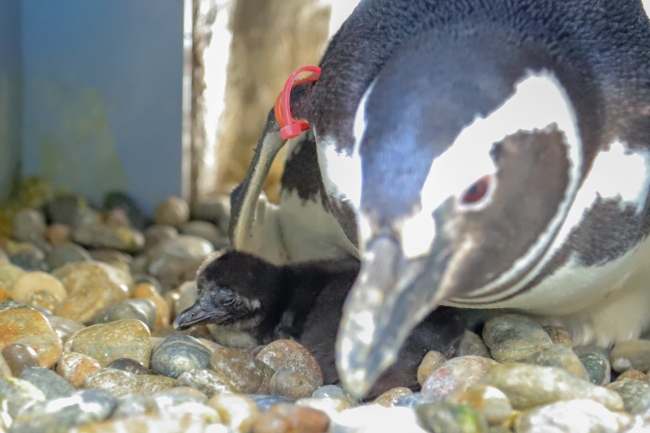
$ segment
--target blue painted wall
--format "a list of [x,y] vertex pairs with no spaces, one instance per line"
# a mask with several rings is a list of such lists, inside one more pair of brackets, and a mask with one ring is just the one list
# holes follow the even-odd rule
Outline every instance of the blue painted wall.
[[21,131],[22,97],[23,91],[22,80],[21,3],[17,0],[0,0],[0,200],[5,196],[12,175],[20,158],[21,150]]
[[[182,70],[183,64],[182,42],[183,0],[22,0],[22,40],[24,64],[24,105],[22,130],[24,174],[41,174],[51,179],[54,185],[72,192],[81,193],[98,202],[107,190],[126,189],[147,211],[151,211],[156,202],[169,195],[181,193]],[[16,2],[18,0],[0,0],[0,4]]]

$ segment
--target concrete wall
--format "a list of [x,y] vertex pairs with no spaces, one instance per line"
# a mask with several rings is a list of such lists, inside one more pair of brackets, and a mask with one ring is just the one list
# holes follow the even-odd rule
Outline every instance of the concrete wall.
[[[149,212],[156,202],[168,195],[181,193],[181,170],[183,34],[183,0],[22,0],[23,8],[24,97],[25,105],[23,120],[23,157],[25,174],[43,174],[55,185],[72,192],[81,193],[98,202],[106,191],[125,189]],[[0,4],[16,2],[18,0],[0,0]]]
[[21,127],[22,97],[21,10],[21,3],[16,0],[0,0],[0,201],[7,191],[11,177],[17,167],[20,157]]

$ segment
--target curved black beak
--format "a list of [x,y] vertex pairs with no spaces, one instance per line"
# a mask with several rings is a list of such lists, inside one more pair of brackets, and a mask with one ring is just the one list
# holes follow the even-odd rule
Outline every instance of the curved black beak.
[[[434,269],[427,267],[429,259],[425,258],[406,260],[397,241],[385,236],[372,239],[367,245],[364,254],[360,273],[347,298],[337,340],[337,365],[340,377],[346,389],[354,396],[360,398],[369,390],[384,370],[394,362],[403,343],[413,329],[435,308],[444,295],[436,290],[441,277]],[[426,273],[426,282],[421,278]]]
[[[219,317],[223,316],[223,312],[215,308],[207,308],[205,300],[202,302],[200,294],[199,298],[192,306],[178,314],[173,324],[173,327],[178,330],[185,330],[195,325],[207,323],[214,323],[218,321]],[[204,297],[209,295],[203,295]]]

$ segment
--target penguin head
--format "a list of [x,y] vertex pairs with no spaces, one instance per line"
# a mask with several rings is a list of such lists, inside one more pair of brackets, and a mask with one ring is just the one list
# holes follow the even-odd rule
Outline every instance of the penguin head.
[[174,328],[182,330],[195,325],[209,323],[221,325],[231,325],[246,330],[253,330],[264,320],[275,307],[278,300],[278,291],[273,289],[280,285],[282,269],[252,255],[237,251],[231,250],[219,252],[216,256],[209,258],[197,272],[197,280],[198,297],[194,305],[180,313],[174,321]]
[[358,239],[362,261],[361,271],[347,299],[337,343],[337,363],[341,377],[349,392],[362,396],[381,372],[393,362],[398,349],[413,328],[438,305],[445,302],[480,307],[516,294],[513,290],[538,266],[557,238],[582,178],[584,137],[581,131],[589,121],[590,95],[598,94],[582,71],[577,71],[541,44],[499,31],[446,31],[446,35],[426,34],[404,47],[383,68],[362,99],[355,118],[355,147],[348,150],[349,161],[354,161],[356,177],[346,194],[358,212]]

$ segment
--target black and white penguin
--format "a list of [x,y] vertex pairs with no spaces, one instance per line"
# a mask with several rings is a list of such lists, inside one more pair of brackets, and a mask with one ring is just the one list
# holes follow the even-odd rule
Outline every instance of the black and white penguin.
[[[439,305],[487,309],[513,309],[537,316],[541,322],[560,324],[571,331],[576,342],[606,344],[635,337],[650,324],[650,282],[646,264],[650,256],[648,210],[650,122],[650,24],[639,0],[363,0],[333,39],[321,63],[322,73],[317,83],[297,88],[294,116],[308,120],[313,130],[296,140],[295,157],[311,152],[310,164],[292,168],[289,161],[281,203],[266,214],[258,199],[265,168],[283,142],[271,117],[247,180],[232,198],[239,215],[233,225],[234,244],[276,263],[358,255],[362,267],[346,302],[337,342],[337,362],[342,381],[351,393],[361,396],[392,362],[412,329]],[[313,188],[301,190],[308,177]]]

